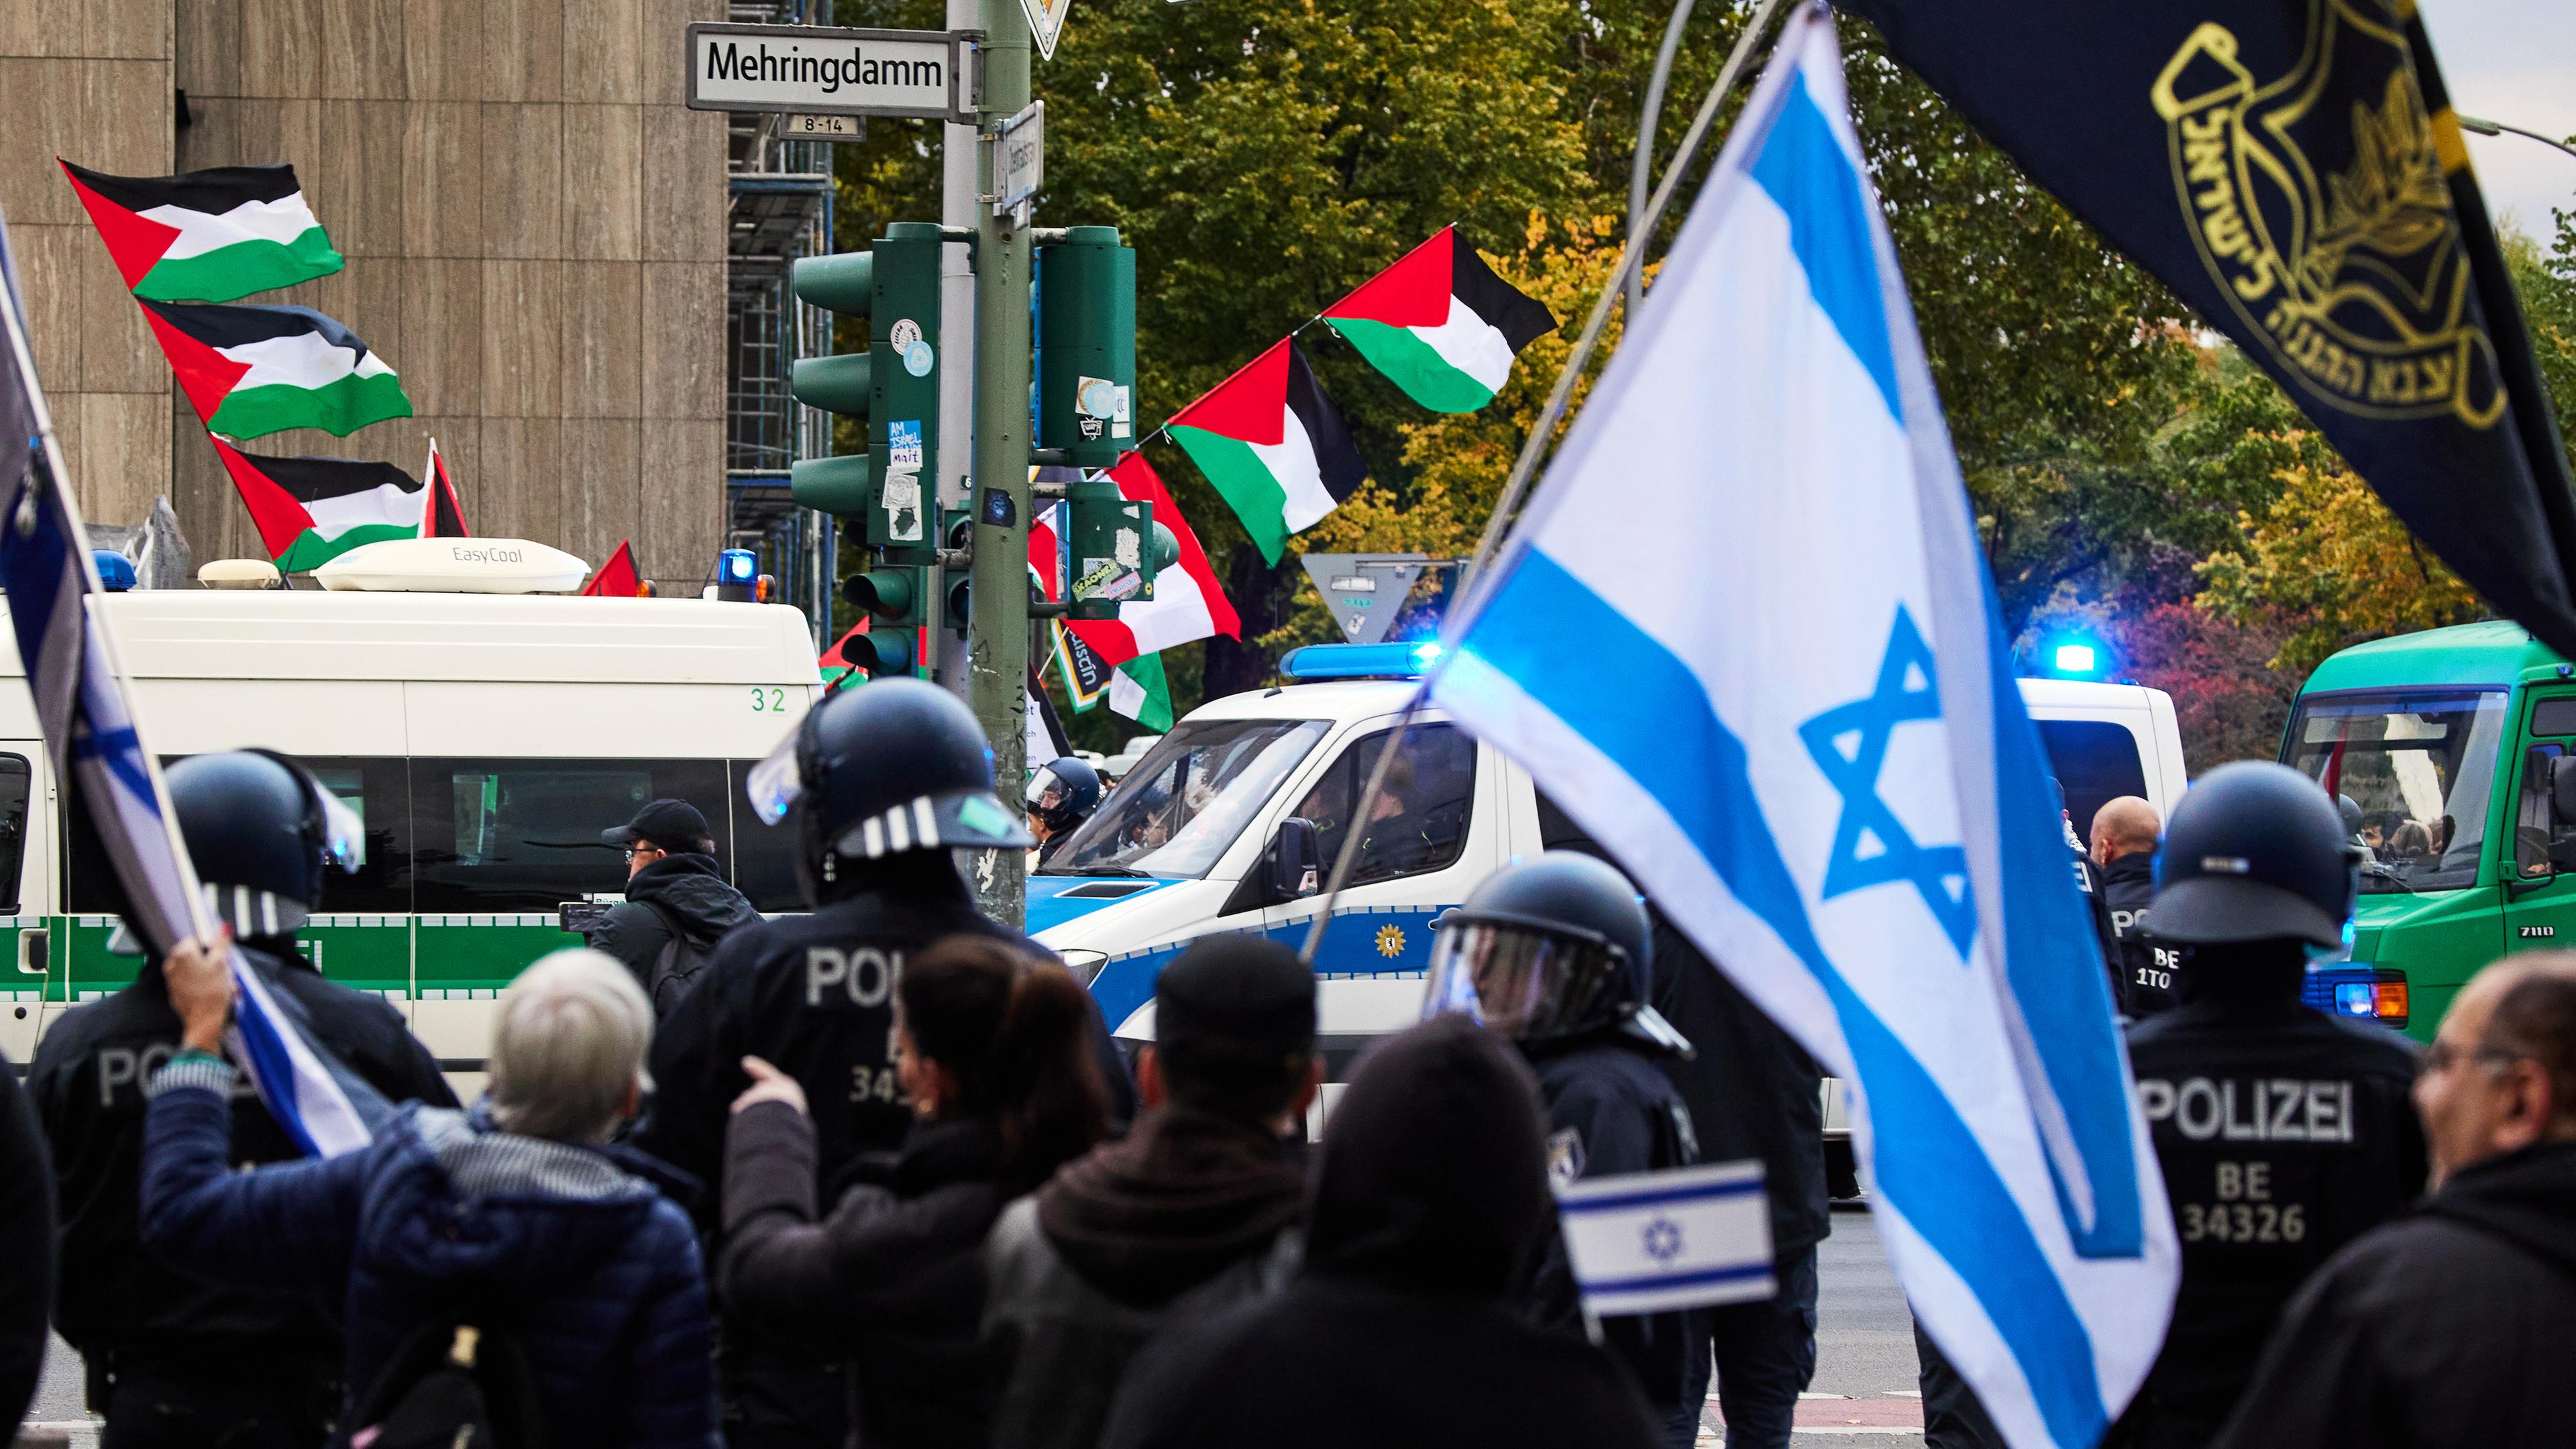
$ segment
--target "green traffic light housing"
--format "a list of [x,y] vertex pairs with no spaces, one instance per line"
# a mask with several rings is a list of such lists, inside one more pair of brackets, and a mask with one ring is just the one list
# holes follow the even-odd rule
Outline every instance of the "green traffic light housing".
[[1037,250],[1037,374],[1039,447],[1063,450],[1074,465],[1106,468],[1135,445],[1135,251],[1121,243],[1114,226],[1068,227],[1062,240]]
[[846,577],[842,584],[842,597],[871,619],[908,627],[924,622],[923,612],[927,597],[927,569],[919,567],[892,566],[873,569]]
[[1115,619],[1122,603],[1153,599],[1155,577],[1161,568],[1178,561],[1177,539],[1154,519],[1151,502],[1125,499],[1116,482],[1104,476],[1085,479],[1067,486],[1070,516],[1068,557],[1070,581],[1067,617],[1080,620]]
[[911,672],[917,660],[915,633],[909,628],[881,625],[871,628],[865,636],[848,640],[844,647],[844,656],[874,678],[885,678]]
[[851,522],[863,545],[883,549],[903,562],[927,562],[932,547],[926,507],[937,492],[942,229],[935,223],[893,223],[868,251],[801,259],[791,269],[791,286],[801,300],[845,317],[866,319],[869,346],[865,352],[799,359],[791,367],[790,391],[801,403],[864,423],[866,451],[791,463],[791,493],[797,502]]

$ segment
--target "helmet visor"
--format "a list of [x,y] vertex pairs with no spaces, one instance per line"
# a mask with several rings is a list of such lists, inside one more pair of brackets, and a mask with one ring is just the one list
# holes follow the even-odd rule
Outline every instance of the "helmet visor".
[[1031,776],[1024,794],[1024,802],[1030,809],[1039,809],[1048,804],[1047,796],[1051,791],[1061,800],[1070,796],[1070,792],[1050,765],[1039,769]]
[[365,859],[365,827],[359,814],[328,788],[317,784],[315,788],[320,800],[323,824],[324,848],[327,858],[344,873],[355,873],[363,866]]
[[1463,1013],[1514,1039],[1539,1040],[1589,1030],[1620,1018],[1629,1008],[1625,954],[1606,943],[1569,937],[1508,922],[1466,921],[1446,925],[1438,934],[1431,956],[1423,1016]]
[[791,730],[769,755],[746,773],[745,790],[748,801],[764,824],[775,826],[784,820],[804,789],[797,755],[802,730]]

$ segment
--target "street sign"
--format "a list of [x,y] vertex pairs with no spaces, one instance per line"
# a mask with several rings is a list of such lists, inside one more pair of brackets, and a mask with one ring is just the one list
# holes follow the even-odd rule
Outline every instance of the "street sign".
[[1003,123],[995,137],[995,216],[1012,218],[1014,226],[1026,226],[1028,209],[1043,184],[1044,102],[1037,99]]
[[834,141],[864,139],[863,118],[853,115],[782,115],[775,132],[782,139]]
[[1376,643],[1384,638],[1412,587],[1431,560],[1420,554],[1332,554],[1308,553],[1301,556],[1303,564],[1349,643]]
[[802,116],[864,116],[913,117],[972,122],[977,99],[973,79],[976,33],[698,22],[686,26],[687,107],[702,110],[787,113]]
[[1021,7],[1029,23],[1033,38],[1039,50],[1041,59],[1050,59],[1074,0],[1020,0]]

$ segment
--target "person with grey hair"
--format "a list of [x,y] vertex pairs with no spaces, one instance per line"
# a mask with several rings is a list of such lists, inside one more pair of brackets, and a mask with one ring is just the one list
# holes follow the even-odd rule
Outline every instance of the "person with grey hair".
[[[150,1250],[204,1278],[335,1298],[346,1322],[346,1378],[356,1406],[382,1400],[427,1343],[434,1355],[467,1328],[523,1357],[544,1442],[556,1449],[619,1446],[714,1446],[717,1437],[708,1292],[693,1226],[673,1197],[690,1186],[657,1161],[608,1143],[649,1087],[643,1064],[653,1025],[650,1002],[620,962],[590,949],[561,950],[534,963],[502,996],[495,1022],[489,1094],[469,1113],[411,1105],[393,1116],[367,1147],[327,1159],[230,1170],[228,1098],[239,1074],[219,1053],[234,988],[222,951],[184,942],[162,967],[183,1026],[182,1049],[151,1078],[143,1163],[142,1238]],[[366,1429],[344,1410],[341,1436]]]

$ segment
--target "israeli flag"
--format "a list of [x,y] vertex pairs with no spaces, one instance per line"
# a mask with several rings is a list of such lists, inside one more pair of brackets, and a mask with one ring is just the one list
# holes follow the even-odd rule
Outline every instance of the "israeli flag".
[[[171,816],[157,759],[141,742],[98,602],[104,595],[35,373],[16,292],[4,225],[0,225],[0,276],[9,279],[0,310],[8,350],[0,359],[0,584],[57,781],[80,797],[112,863],[129,930],[156,959],[190,936],[211,940],[216,927]],[[291,999],[273,991],[237,951],[231,963],[237,990],[231,1046],[272,1115],[308,1155],[329,1156],[365,1145],[389,1110],[382,1097],[311,1040]]]
[[1662,1171],[1612,1175],[1575,1181],[1557,1189],[1561,1229],[1584,1308],[1597,1317],[1644,1314],[1770,1298],[1776,1291],[1764,1168],[1758,1160]]
[[1892,1261],[1916,1312],[2016,1446],[2093,1446],[2157,1354],[2179,1274],[2177,1245],[2086,910],[2072,883],[2044,756],[2021,704],[1972,518],[1898,269],[1852,126],[1830,17],[1814,5],[1793,17],[1626,343],[1608,367],[1506,550],[1456,615],[1431,697],[1525,766],[1752,998],[1850,1088],[1857,1145]]

